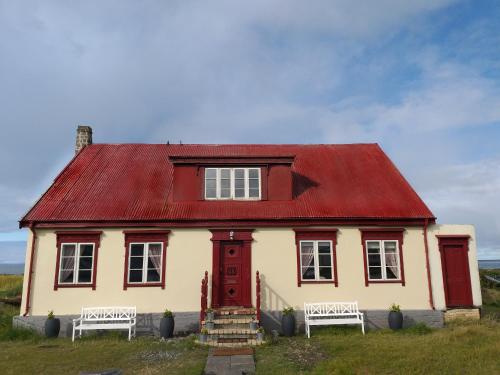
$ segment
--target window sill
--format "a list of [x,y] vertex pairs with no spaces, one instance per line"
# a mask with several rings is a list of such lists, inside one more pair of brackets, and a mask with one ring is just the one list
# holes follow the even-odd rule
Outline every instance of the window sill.
[[405,282],[402,280],[368,280],[366,286],[367,286],[370,284],[402,284],[402,286],[405,286]]
[[91,283],[87,284],[55,284],[54,286],[54,290],[60,289],[63,288],[92,288],[92,290],[95,290],[96,288],[95,284]]
[[334,284],[336,288],[337,286],[338,288],[338,283],[334,280],[312,280],[302,281],[301,279],[299,286],[299,287],[303,284]]
[[165,287],[164,283],[158,282],[154,282],[156,283],[128,283],[124,285],[124,290],[128,289],[126,288],[143,287],[161,287],[163,290]]

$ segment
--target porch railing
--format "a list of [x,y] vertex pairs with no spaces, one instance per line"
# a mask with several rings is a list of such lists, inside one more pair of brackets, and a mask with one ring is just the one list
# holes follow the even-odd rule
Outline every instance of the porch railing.
[[205,271],[204,277],[201,281],[201,300],[200,305],[201,303],[200,316],[200,325],[201,327],[201,322],[205,320],[205,317],[206,311],[208,307],[208,271]]
[[261,316],[261,284],[259,271],[257,271],[256,274],[256,316],[258,321],[260,322]]

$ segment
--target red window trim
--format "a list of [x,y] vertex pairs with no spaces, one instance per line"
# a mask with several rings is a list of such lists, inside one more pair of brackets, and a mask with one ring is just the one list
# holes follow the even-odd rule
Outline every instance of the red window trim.
[[[297,285],[299,288],[303,284],[333,284],[338,288],[337,263],[337,253],[336,249],[337,241],[337,229],[304,229],[294,229],[295,234],[297,265]],[[304,281],[301,279],[300,258],[300,240],[325,240],[332,241],[333,272],[333,280]]]
[[[124,269],[123,290],[126,290],[131,287],[161,287],[161,289],[165,289],[166,261],[169,230],[164,230],[160,231],[154,230],[129,230],[123,231],[125,238],[125,254]],[[129,250],[130,244],[135,242],[143,243],[154,242],[160,242],[163,244],[162,249],[162,259],[161,282],[147,283],[149,282],[137,283],[128,283],[129,261]]]
[[[360,228],[362,245],[364,268],[365,284],[366,288],[370,284],[400,284],[405,287],[404,261],[403,252],[403,237],[405,229],[403,228]],[[400,272],[401,276],[400,280],[369,280],[368,273],[368,265],[366,251],[366,241],[370,240],[397,240],[398,242],[400,265]]]
[[[61,288],[92,288],[92,290],[96,290],[97,263],[100,243],[100,238],[103,231],[56,231],[57,241],[57,255],[54,282],[54,289],[55,291]],[[80,283],[68,284],[59,283],[60,260],[61,252],[61,245],[64,243],[94,243],[93,266],[92,279],[91,283],[85,284]]]

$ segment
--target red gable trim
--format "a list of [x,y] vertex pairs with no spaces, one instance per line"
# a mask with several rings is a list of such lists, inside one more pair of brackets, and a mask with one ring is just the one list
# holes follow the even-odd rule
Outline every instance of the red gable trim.
[[[178,228],[200,228],[221,227],[230,228],[255,226],[268,227],[294,227],[320,225],[333,225],[335,226],[346,225],[397,226],[424,226],[425,218],[408,218],[410,219],[398,218],[385,219],[377,218],[336,218],[331,219],[297,219],[237,220],[233,219],[223,220],[210,220],[202,219],[196,220],[158,221],[119,221],[115,220],[103,221],[57,221],[37,222],[37,228],[100,228],[115,227],[130,228],[137,227]],[[30,222],[21,222],[21,227],[29,226]],[[433,224],[436,219],[431,219],[428,224]]]

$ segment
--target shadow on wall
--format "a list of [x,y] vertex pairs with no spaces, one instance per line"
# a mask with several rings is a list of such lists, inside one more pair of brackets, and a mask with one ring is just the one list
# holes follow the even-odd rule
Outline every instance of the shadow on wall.
[[303,175],[296,172],[292,172],[292,183],[293,189],[292,194],[294,199],[301,195],[302,194],[309,189],[320,185],[317,182],[310,179],[306,176]]
[[[285,300],[267,283],[265,275],[260,274],[261,284],[261,303],[262,317],[261,315],[262,324],[267,331],[274,330],[281,332],[281,325],[282,309],[292,306]],[[296,313],[297,325],[299,326],[300,317]],[[297,310],[296,306],[292,307]]]

